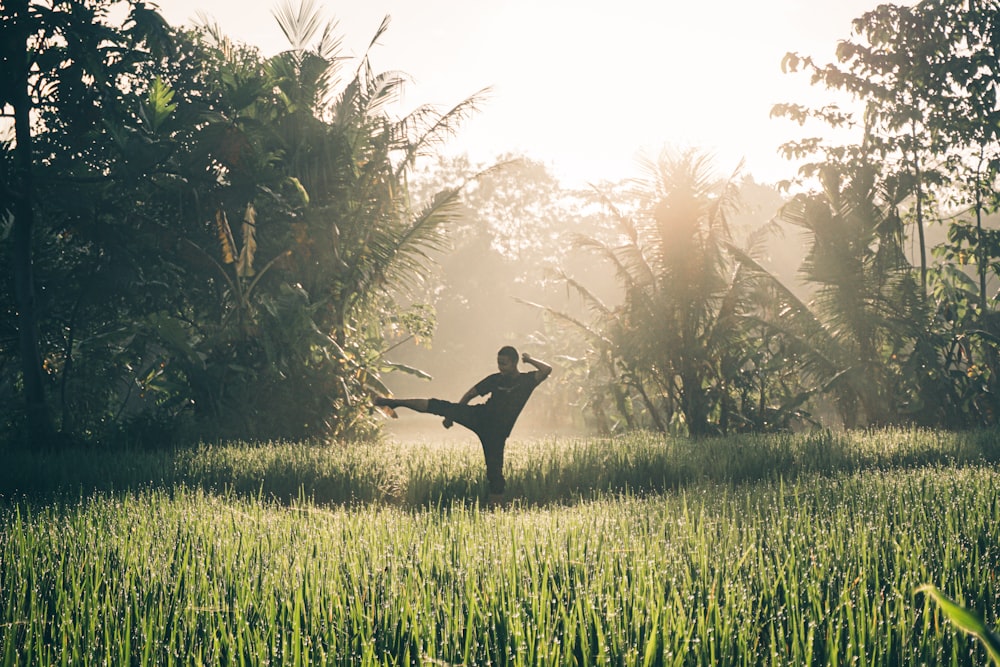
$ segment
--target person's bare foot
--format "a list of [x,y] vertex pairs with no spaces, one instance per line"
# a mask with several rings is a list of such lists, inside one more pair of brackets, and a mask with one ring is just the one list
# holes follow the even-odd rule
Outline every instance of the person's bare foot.
[[379,396],[375,396],[373,399],[373,405],[381,411],[387,417],[394,419],[398,418],[398,415],[394,409],[395,401],[387,397]]

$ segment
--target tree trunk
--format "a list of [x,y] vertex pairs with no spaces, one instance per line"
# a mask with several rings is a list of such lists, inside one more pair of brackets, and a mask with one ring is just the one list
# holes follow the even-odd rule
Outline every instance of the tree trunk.
[[[641,378],[636,378],[636,387],[651,417],[658,432],[667,433],[668,423],[660,416],[659,411],[649,396],[645,388]],[[628,427],[632,428],[631,423]]]
[[682,394],[681,399],[683,411],[690,436],[695,438],[704,436],[708,434],[708,419],[707,398],[701,387],[701,376],[689,370],[681,374]]
[[982,166],[984,159],[984,150],[981,145],[981,151],[975,175],[975,208],[977,233],[976,242],[976,258],[979,282],[979,313],[981,317],[986,312],[987,306],[986,275],[987,267],[986,242],[984,236],[982,217],[983,211],[983,201]]
[[32,236],[34,224],[32,171],[33,163],[30,117],[31,103],[28,91],[28,76],[27,39],[29,23],[28,0],[15,0],[11,3],[13,18],[13,36],[16,43],[25,47],[11,49],[12,74],[16,83],[12,97],[15,120],[15,169],[12,187],[12,210],[13,216],[11,268],[13,272],[20,358],[29,438],[32,444],[39,445],[50,441],[54,433],[53,423],[45,400],[44,379],[38,340],[38,328],[32,258]]
[[918,241],[920,253],[921,299],[925,299],[927,294],[927,262],[925,232],[924,228],[922,200],[923,196],[922,177],[917,155],[914,155],[915,174],[916,184],[916,224],[918,232]]

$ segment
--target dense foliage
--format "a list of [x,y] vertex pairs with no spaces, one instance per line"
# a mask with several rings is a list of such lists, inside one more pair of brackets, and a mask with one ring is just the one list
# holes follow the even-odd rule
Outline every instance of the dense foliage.
[[[405,81],[400,75],[374,73],[366,56],[345,77],[338,39],[310,1],[275,12],[291,48],[270,58],[228,40],[212,26],[192,34],[172,32],[139,1],[121,26],[110,23],[111,2],[93,0],[81,3],[7,5],[3,26],[20,29],[29,56],[18,84],[25,95],[2,100],[18,121],[31,115],[30,132],[4,142],[4,188],[24,205],[4,208],[16,231],[2,240],[14,271],[4,276],[9,306],[3,321],[2,348],[6,380],[10,361],[20,357],[26,369],[43,371],[41,383],[5,381],[5,398],[21,391],[28,399],[28,426],[32,440],[45,440],[52,410],[63,433],[95,438],[134,425],[137,432],[168,437],[179,425],[190,424],[201,437],[302,437],[319,434],[347,437],[370,432],[368,394],[380,388],[386,323],[423,330],[427,322],[393,307],[387,289],[418,281],[424,259],[443,243],[442,228],[456,213],[456,188],[440,192],[419,205],[410,201],[407,173],[475,107],[476,96],[443,113],[421,107],[398,119],[389,112]],[[19,411],[4,413],[7,428],[20,424]]]
[[[728,222],[735,210],[733,179],[713,180],[703,157],[694,152],[665,154],[651,164],[651,176],[627,188],[602,190],[613,234],[582,240],[582,245],[607,260],[617,276],[624,302],[610,305],[594,295],[588,278],[569,276],[565,282],[590,308],[594,316],[581,321],[552,306],[548,310],[582,334],[591,351],[590,365],[610,384],[618,423],[694,434],[781,430],[820,420],[852,428],[894,424],[918,424],[957,428],[994,424],[1000,413],[998,394],[1000,328],[995,291],[1000,270],[998,236],[989,223],[1000,201],[996,47],[1000,28],[1000,4],[928,0],[909,6],[882,5],[854,21],[852,38],[838,44],[838,63],[822,65],[795,53],[785,57],[786,69],[811,71],[813,81],[846,96],[851,105],[808,108],[794,104],[777,104],[773,113],[805,124],[854,129],[858,143],[830,144],[809,136],[781,147],[789,157],[807,160],[796,179],[784,184],[797,190],[778,211],[777,221],[801,230],[807,246],[796,262],[805,293],[764,266],[767,249],[756,234],[737,241]],[[930,249],[930,225],[943,230],[941,243]]]
[[[834,422],[850,427],[910,424],[956,428],[994,424],[1000,414],[1000,319],[993,291],[1000,268],[1000,238],[989,224],[998,204],[997,4],[928,0],[908,6],[883,5],[857,19],[831,65],[789,53],[784,65],[849,98],[861,111],[780,103],[773,112],[805,124],[854,128],[857,142],[829,144],[806,135],[781,147],[791,157],[808,159],[783,203],[759,214],[801,231],[807,245],[794,262],[801,288],[767,262],[769,227],[740,228],[741,198],[760,188],[740,174],[721,180],[699,151],[666,152],[647,162],[644,177],[626,184],[600,185],[590,194],[563,191],[543,166],[524,161],[472,177],[468,163],[432,164],[425,159],[476,106],[476,95],[443,112],[421,107],[400,117],[394,112],[404,78],[374,70],[366,54],[347,69],[337,36],[311,0],[284,4],[274,12],[290,46],[272,58],[230,41],[213,25],[188,33],[174,30],[140,0],[119,20],[110,0],[51,4],[19,0],[0,8],[4,31],[0,184],[3,313],[0,322],[0,418],[5,431],[38,443],[54,437],[245,438],[359,437],[374,432],[370,401],[391,369],[426,378],[412,363],[391,363],[388,352],[403,339],[432,339],[436,306],[446,328],[461,320],[478,326],[455,337],[483,341],[489,351],[452,340],[438,347],[452,356],[489,356],[499,343],[529,343],[559,366],[546,409],[563,424],[607,430],[642,428],[695,435],[781,431]],[[557,285],[578,299],[568,307],[555,291]],[[443,273],[428,269],[430,257],[444,257]],[[395,349],[404,362],[421,356]]]

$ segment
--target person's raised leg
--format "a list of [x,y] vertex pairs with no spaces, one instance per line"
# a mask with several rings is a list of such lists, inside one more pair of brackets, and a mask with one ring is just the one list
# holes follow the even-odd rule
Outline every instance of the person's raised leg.
[[424,413],[428,412],[429,399],[413,398],[409,399],[393,398],[377,396],[373,400],[374,405],[381,407],[396,408],[404,407],[415,411]]

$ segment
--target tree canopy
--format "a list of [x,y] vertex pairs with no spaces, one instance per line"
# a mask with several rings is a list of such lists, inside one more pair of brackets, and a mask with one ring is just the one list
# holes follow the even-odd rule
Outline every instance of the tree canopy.
[[[129,0],[123,20],[108,0],[55,3],[15,0],[2,6],[0,249],[9,268],[0,278],[0,395],[4,428],[35,444],[62,436],[89,439],[358,438],[378,432],[370,396],[387,391],[388,372],[428,378],[405,339],[435,340],[439,351],[462,354],[464,342],[434,336],[466,322],[503,343],[528,340],[558,362],[552,413],[575,409],[595,429],[649,428],[693,435],[772,431],[836,423],[851,427],[910,424],[959,428],[995,424],[998,413],[1000,234],[994,229],[1000,171],[997,2],[926,0],[907,6],[883,4],[855,19],[832,64],[789,52],[782,66],[851,99],[854,106],[777,104],[772,113],[803,124],[853,128],[853,138],[842,144],[802,135],[780,149],[806,162],[783,195],[736,172],[724,179],[701,150],[664,150],[632,180],[569,192],[539,163],[506,155],[491,169],[435,159],[439,149],[481,105],[482,91],[449,107],[396,112],[406,76],[376,70],[369,55],[345,60],[336,27],[311,0],[283,3],[273,13],[289,45],[271,58],[229,39],[217,25],[178,31],[141,0]],[[784,228],[803,242],[775,266],[774,233]],[[746,224],[749,197],[770,205]],[[374,31],[374,45],[389,29],[388,17]]]

